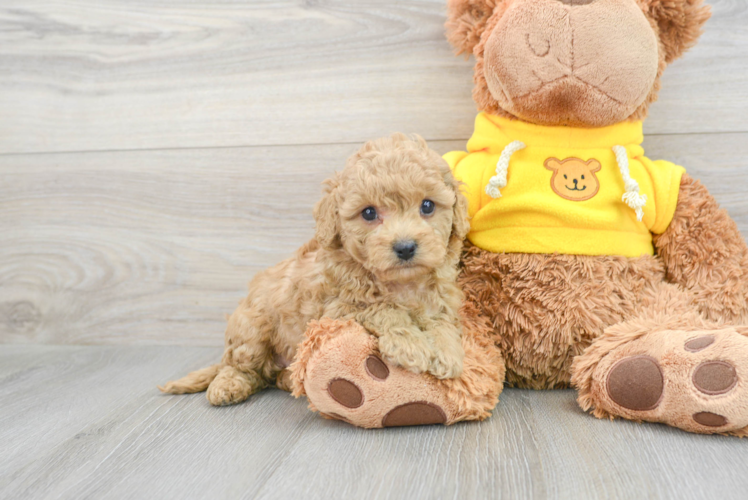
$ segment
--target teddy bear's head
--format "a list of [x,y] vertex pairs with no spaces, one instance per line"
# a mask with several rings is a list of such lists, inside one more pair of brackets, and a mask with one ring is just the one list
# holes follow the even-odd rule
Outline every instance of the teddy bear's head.
[[649,104],[655,100],[660,86],[660,77],[666,66],[694,44],[701,33],[701,27],[710,15],[710,9],[699,0],[448,0],[447,37],[458,53],[473,53],[476,57],[474,98],[480,110],[537,124],[600,127],[630,119],[639,120],[645,117]]

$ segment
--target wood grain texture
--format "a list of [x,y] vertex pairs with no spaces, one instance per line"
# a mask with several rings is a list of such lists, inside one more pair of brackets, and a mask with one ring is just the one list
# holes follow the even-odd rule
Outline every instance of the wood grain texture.
[[[416,132],[431,140],[462,139],[470,135],[475,106],[472,100],[472,62],[454,57],[443,35],[444,0],[358,2],[334,1],[254,1],[76,0],[53,2],[46,0],[9,1],[0,6],[0,153],[360,142],[396,130]],[[744,117],[748,114],[748,4],[742,0],[712,0],[714,14],[699,45],[666,72],[662,94],[646,125],[648,133],[748,132]]]
[[[246,293],[245,285],[254,273],[282,260],[314,234],[311,208],[320,195],[320,182],[342,164],[358,145],[303,146],[0,156],[0,277],[0,342],[25,343],[223,345],[224,317]],[[684,164],[694,177],[701,178],[736,220],[744,234],[748,234],[748,201],[744,195],[748,179],[748,134],[653,136],[645,144],[650,158],[665,158]],[[441,152],[465,147],[462,141],[433,142],[432,147]]]
[[306,403],[274,389],[266,391],[235,407],[211,408],[204,395],[168,396],[159,394],[154,385],[215,360],[221,352],[215,348],[42,346],[4,346],[0,354],[0,496],[7,499],[34,498],[311,498],[386,498],[390,499],[461,498],[639,498],[662,499],[742,498],[748,485],[744,471],[745,443],[737,438],[694,435],[659,425],[594,419],[577,408],[573,391],[506,390],[493,416],[486,422],[367,431],[320,418],[306,409]]

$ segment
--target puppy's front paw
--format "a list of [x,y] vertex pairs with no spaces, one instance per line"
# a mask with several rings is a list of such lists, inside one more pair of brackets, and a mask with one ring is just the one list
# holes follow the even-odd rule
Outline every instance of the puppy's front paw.
[[463,367],[464,351],[459,337],[456,339],[446,339],[441,342],[436,343],[431,361],[428,370],[431,374],[440,379],[456,378],[462,375]]
[[395,332],[386,334],[379,337],[379,351],[388,361],[407,369],[412,372],[417,373],[428,371],[431,363],[431,348],[427,341],[420,336],[411,334],[406,331],[404,332]]

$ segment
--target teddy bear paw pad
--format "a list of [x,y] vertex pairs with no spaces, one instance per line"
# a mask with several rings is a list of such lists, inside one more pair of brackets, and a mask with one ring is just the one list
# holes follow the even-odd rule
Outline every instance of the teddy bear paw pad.
[[455,420],[456,408],[447,398],[447,391],[443,383],[430,375],[413,373],[383,360],[376,351],[376,339],[365,332],[353,329],[328,341],[323,349],[318,350],[308,363],[304,387],[307,397],[314,408],[327,417],[347,422],[360,427],[373,428],[450,423]]
[[686,342],[684,346],[685,350],[691,352],[698,352],[708,347],[714,343],[715,339],[714,335],[703,335],[698,337],[691,339]]
[[672,331],[653,332],[610,352],[598,366],[596,378],[602,387],[602,399],[597,406],[613,415],[631,419],[665,423],[694,432],[727,432],[748,427],[748,393],[744,381],[748,375],[748,338],[729,328],[706,333],[700,332]]
[[382,420],[382,427],[388,427],[420,425],[442,424],[446,423],[447,417],[444,411],[438,406],[434,404],[426,402],[410,402],[398,406],[387,413]]
[[726,393],[736,386],[738,380],[735,368],[729,363],[722,361],[706,361],[697,366],[693,373],[692,380],[695,387],[704,394],[711,395],[717,395]]
[[663,395],[664,383],[663,375],[659,365],[655,359],[649,356],[632,356],[618,361],[609,372],[607,382],[607,390],[610,397],[615,403],[625,408],[638,411],[654,409],[659,403]]
[[363,395],[360,389],[353,383],[345,379],[335,378],[328,385],[328,392],[335,401],[347,408],[356,408],[362,405],[364,401]]
[[371,355],[367,357],[365,365],[367,373],[373,378],[377,380],[382,381],[386,380],[389,375],[389,369],[387,366],[378,356]]

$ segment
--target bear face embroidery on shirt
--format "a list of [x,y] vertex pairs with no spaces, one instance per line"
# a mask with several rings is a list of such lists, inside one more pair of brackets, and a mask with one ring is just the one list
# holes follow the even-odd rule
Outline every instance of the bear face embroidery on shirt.
[[591,199],[598,193],[600,185],[595,173],[601,170],[601,163],[595,159],[590,159],[586,161],[573,157],[562,160],[555,158],[548,158],[544,163],[545,168],[552,171],[551,186],[554,192],[562,198],[573,201],[582,201]]

